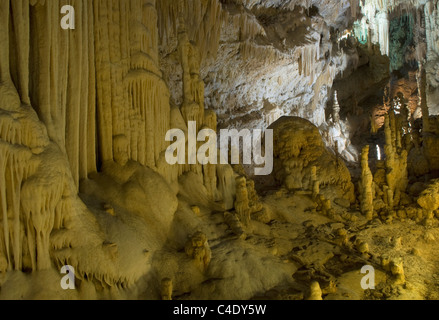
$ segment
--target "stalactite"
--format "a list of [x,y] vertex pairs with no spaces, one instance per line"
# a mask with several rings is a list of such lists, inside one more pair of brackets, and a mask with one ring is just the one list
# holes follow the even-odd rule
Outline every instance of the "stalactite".
[[220,40],[222,22],[227,19],[227,12],[223,10],[219,0],[205,1],[179,0],[180,1],[170,0],[161,0],[157,2],[159,30],[161,30],[160,38],[162,47],[168,45],[173,37],[177,37],[178,29],[178,18],[182,16],[187,25],[189,40],[194,41],[198,48],[200,48],[201,61],[210,56],[215,57],[218,50]]
[[279,60],[287,56],[287,53],[282,53],[277,50],[271,46],[258,45],[248,39],[239,44],[239,51],[241,52],[243,61],[246,61],[256,57],[259,59],[261,59],[259,63],[268,63],[274,61]]
[[[81,117],[81,96],[77,94],[81,92],[81,86],[82,78],[86,76],[83,73],[83,41],[82,32],[83,28],[75,32],[71,32],[68,34],[69,38],[69,70],[68,74],[67,101],[66,116],[68,120],[66,124],[66,149],[69,159],[74,180],[79,188],[79,172],[80,132],[80,125],[86,125]],[[74,5],[76,6],[77,13],[75,17],[76,21],[79,25],[82,25],[82,5],[81,1],[75,1]]]
[[162,151],[166,149],[165,140],[160,138],[165,136],[170,127],[170,116],[169,91],[161,78],[147,70],[131,70],[126,78],[128,94],[128,99],[131,110],[130,123],[135,124],[131,129],[131,157],[140,163],[154,168],[156,165]]
[[[49,238],[54,226],[55,213],[55,209],[62,197],[63,188],[58,187],[64,185],[62,176],[58,177],[59,181],[50,180],[49,184],[45,181],[45,177],[38,176],[26,181],[22,188],[21,203],[25,219],[29,228],[34,228],[32,232],[28,229],[29,234],[34,232],[35,240],[35,247],[29,250],[36,253],[33,259],[33,270],[44,270],[50,268],[51,262],[49,254],[50,246]],[[36,191],[40,196],[37,198],[33,196]]]
[[0,197],[1,201],[0,210],[1,210],[0,217],[3,227],[0,236],[0,251],[7,258],[9,269],[22,270],[22,248],[23,244],[22,240],[23,236],[22,229],[23,218],[21,212],[22,205],[21,201],[22,195],[22,183],[36,172],[37,168],[35,161],[31,161],[32,153],[29,148],[23,145],[16,144],[14,145],[0,141]]
[[161,73],[158,66],[158,45],[156,20],[155,1],[133,1],[131,7],[132,21],[137,21],[130,26],[134,29],[130,36],[131,49],[129,53],[130,57],[130,70],[126,77],[127,87],[127,94],[130,108],[129,121],[123,131],[132,134],[130,147],[132,159],[154,168],[157,164],[161,152],[166,149],[166,143],[159,137],[164,137],[170,126],[169,90],[161,77]]
[[254,16],[250,16],[247,12],[241,12],[238,14],[229,15],[227,20],[227,24],[233,26],[234,30],[239,30],[239,41],[245,41],[253,38],[258,35],[266,35],[264,28],[259,24]]
[[30,78],[31,97],[32,105],[46,126],[50,138],[57,143],[60,148],[68,154],[70,165],[77,186],[80,179],[87,178],[89,172],[96,172],[96,153],[94,139],[88,139],[95,136],[95,104],[96,98],[94,77],[95,73],[94,65],[93,26],[93,3],[77,0],[72,3],[76,9],[75,20],[84,27],[71,31],[62,30],[59,26],[59,15],[61,4],[56,2],[37,3],[31,9],[29,13],[32,23],[30,36],[25,30],[20,36],[21,40],[29,42],[32,53],[27,67],[34,76]]
[[[0,6],[1,25],[9,31],[8,23],[14,28],[13,36],[3,32],[0,53],[1,100],[0,111],[0,215],[2,226],[0,232],[0,259],[7,262],[9,269],[21,270],[25,269],[42,270],[51,267],[50,240],[52,231],[63,228],[67,215],[76,210],[70,197],[76,193],[80,179],[86,179],[89,173],[96,171],[96,161],[113,160],[113,136],[119,133],[128,136],[133,158],[141,154],[146,162],[146,154],[152,154],[149,165],[155,169],[167,144],[163,139],[170,126],[169,90],[162,78],[158,63],[158,35],[155,1],[93,1],[73,0],[71,3],[75,9],[76,30],[65,31],[59,28],[60,2],[18,0],[10,5],[10,1],[3,1]],[[150,142],[149,149],[137,141],[146,134]],[[136,101],[127,99],[131,93]],[[136,17],[131,24],[131,13]],[[171,183],[178,178],[173,174]],[[74,257],[69,257],[77,267]],[[11,73],[16,89],[12,86]],[[172,172],[168,167],[163,173]]]
[[93,11],[93,2],[87,1],[87,8],[88,13],[87,18],[87,22],[88,28],[86,36],[88,39],[88,59],[89,63],[88,68],[88,100],[85,102],[88,107],[87,112],[87,135],[83,137],[87,142],[86,156],[81,156],[86,158],[86,170],[85,169],[85,165],[80,176],[82,178],[86,178],[91,173],[95,173],[97,170],[96,138],[97,131],[96,128],[96,83],[95,54],[94,29],[94,17],[92,13]]
[[320,55],[320,39],[309,38],[307,40],[308,44],[305,45],[300,48],[299,65],[299,71],[302,76],[302,74],[306,77],[310,77],[310,83],[313,83],[315,79],[315,67],[316,63],[319,59]]
[[351,13],[351,17],[356,18],[358,14],[358,10],[360,1],[358,0],[349,0],[350,4]]
[[36,122],[37,119],[23,114],[20,112],[13,112],[3,113],[0,109],[0,135],[2,140],[8,143],[25,145],[31,149],[40,149],[46,147],[49,142],[48,138],[45,136],[47,133],[45,127],[40,123]]
[[337,91],[335,91],[334,94],[333,111],[333,119],[334,123],[339,123],[340,119],[340,106],[338,100]]
[[109,15],[106,2],[102,0],[93,1],[94,5],[95,24],[94,35],[96,45],[95,48],[97,91],[98,102],[97,105],[98,130],[99,146],[99,153],[101,161],[113,160],[112,148],[112,123],[111,108],[112,104],[111,97],[111,73],[109,63],[110,59],[108,47],[109,45],[109,32],[108,28],[109,22]]
[[[386,177],[386,181],[387,185],[386,186],[391,193],[394,189],[394,184],[395,182],[393,178],[395,167],[395,158],[394,141],[393,139],[391,123],[389,115],[386,115],[385,120],[385,138],[386,142],[385,147],[386,160],[385,162],[387,170]],[[387,198],[387,202],[389,209],[393,209],[389,205],[392,200],[388,198],[390,193],[387,191],[383,192]]]
[[[203,165],[204,184],[207,190],[209,195],[215,200],[220,200],[221,196],[218,194],[217,187],[217,180],[216,165],[212,164]],[[204,124],[205,128],[217,131],[217,117],[216,113],[212,110],[205,110],[204,117]]]
[[8,32],[3,31],[5,30],[9,30],[9,21],[10,5],[10,1],[2,1],[0,5],[0,30],[4,30],[0,33],[0,43],[2,44],[0,48],[0,79],[2,83],[6,83],[11,82],[10,71],[9,48],[9,36]]
[[415,0],[365,0],[360,2],[361,12],[367,17],[372,33],[368,32],[371,34],[370,40],[372,43],[379,44],[380,49],[382,54],[389,56],[390,50],[389,42],[390,40],[390,28],[389,15],[396,11],[399,16],[401,16],[409,12],[414,7],[419,7],[420,3]]
[[27,105],[30,105],[29,90],[29,70],[28,66],[29,60],[29,36],[30,30],[29,7],[29,0],[19,0],[17,1],[11,1],[12,20],[11,22],[16,30],[15,35],[16,69],[15,73],[17,78],[15,82],[22,102]]

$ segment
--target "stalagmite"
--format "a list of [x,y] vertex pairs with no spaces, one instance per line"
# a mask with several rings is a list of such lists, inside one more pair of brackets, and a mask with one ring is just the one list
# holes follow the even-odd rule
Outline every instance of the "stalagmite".
[[390,262],[389,268],[394,278],[393,279],[395,285],[401,285],[405,284],[406,280],[403,265],[403,261],[400,259],[395,259]]
[[431,131],[430,124],[430,114],[429,109],[427,103],[427,72],[424,64],[422,61],[418,61],[419,69],[417,74],[418,90],[419,98],[420,102],[420,106],[422,113],[423,132],[427,133]]
[[317,168],[318,167],[314,166],[312,168],[311,166],[310,181],[309,185],[311,189],[311,192],[314,185],[314,182],[317,181]]
[[389,210],[392,210],[394,206],[398,205],[401,193],[405,192],[408,184],[407,161],[408,154],[406,150],[397,149],[397,141],[396,136],[398,135],[394,113],[392,110],[390,115],[386,115],[385,120],[385,135],[386,143],[384,148],[386,156],[385,164],[386,168],[386,185],[388,190],[384,192]]
[[251,213],[254,213],[262,210],[263,206],[255,189],[255,183],[253,180],[249,179],[246,182],[247,191],[248,191],[249,206]]
[[245,240],[247,236],[243,228],[243,226],[236,214],[228,212],[224,212],[224,219],[226,223],[230,228],[234,235],[235,235],[240,239]]
[[294,117],[283,117],[269,127],[274,130],[274,171],[275,177],[285,185],[289,190],[298,190],[309,187],[309,175],[313,166],[317,167],[317,178],[320,182],[320,186],[327,185],[338,185],[340,188],[340,198],[345,198],[351,201],[353,197],[353,187],[350,174],[345,165],[340,162],[336,159],[335,155],[330,153],[324,146],[322,137],[316,127],[308,121]]
[[201,211],[199,207],[197,206],[192,206],[191,209],[194,213],[196,216],[200,216],[201,215]]
[[248,191],[246,181],[246,177],[241,176],[236,179],[236,192],[235,209],[240,220],[244,226],[248,226],[250,222],[250,209],[249,204]]
[[314,67],[316,62],[319,58],[320,52],[320,45],[319,47],[320,42],[315,39],[310,39],[309,41],[311,44],[303,46],[300,53],[299,62],[299,71],[305,76],[310,78],[310,82],[314,82],[315,71]]
[[[169,92],[158,68],[158,43],[155,5],[155,1],[114,1],[110,3],[76,0],[72,4],[76,10],[76,26],[82,26],[74,31],[64,31],[59,27],[60,7],[59,2],[23,1],[6,2],[1,4],[2,22],[11,24],[8,40],[1,40],[2,47],[17,57],[9,64],[9,52],[0,59],[0,72],[3,84],[10,85],[10,73],[18,93],[6,93],[2,84],[0,95],[7,106],[2,105],[0,115],[0,167],[5,169],[0,172],[1,217],[0,255],[10,270],[44,270],[52,268],[54,262],[62,264],[71,263],[78,271],[78,278],[87,273],[91,280],[96,279],[112,285],[117,283],[124,285],[132,282],[142,271],[118,273],[113,265],[108,265],[103,257],[106,253],[113,264],[119,261],[112,248],[118,245],[101,246],[104,241],[92,214],[75,194],[81,181],[96,173],[98,162],[116,160],[122,167],[130,159],[139,159],[147,153],[151,156],[149,165],[154,168],[160,153],[166,149],[166,142],[162,138],[170,126]],[[148,150],[136,140],[145,138],[145,128],[141,126],[148,117],[154,127],[148,139],[153,142]],[[78,231],[83,225],[88,226],[74,236],[87,242],[88,250],[81,249],[80,240],[75,240],[75,249],[71,248],[71,239],[54,236]],[[136,102],[127,98],[136,92],[128,87],[137,74],[142,95],[136,96]],[[85,262],[94,245],[97,259]],[[103,209],[113,216],[114,208],[107,204]],[[147,115],[141,107],[146,103],[150,107]],[[106,264],[105,276],[102,267]],[[24,106],[20,106],[19,96]]]
[[108,213],[108,214],[112,216],[116,216],[113,206],[112,206],[109,204],[105,203],[103,206],[103,210]]
[[188,240],[185,246],[185,251],[188,256],[194,260],[196,264],[201,270],[205,271],[210,263],[211,257],[211,252],[206,235],[201,232],[197,232]]
[[223,198],[222,200],[224,204],[224,210],[231,210],[234,206],[236,191],[235,173],[230,165],[217,165],[218,189],[221,194]]
[[364,241],[358,240],[356,243],[356,247],[359,252],[364,256],[368,254],[369,252],[369,247],[368,243]]
[[332,116],[334,124],[335,123],[339,123],[340,119],[340,106],[338,100],[337,91],[335,91],[334,96],[333,108],[333,112]]
[[439,180],[435,179],[436,180],[432,180],[428,187],[420,194],[417,200],[417,202],[421,208],[422,208],[427,211],[428,215],[431,215],[434,211],[439,209]]
[[165,278],[161,280],[160,293],[161,291],[161,299],[164,300],[168,301],[172,300],[173,287],[173,283],[171,279],[169,278]]
[[379,41],[381,52],[384,55],[389,55],[389,40],[390,42],[389,34],[390,28],[389,24],[389,20],[387,12],[380,12],[377,18],[378,20],[378,27]]
[[266,224],[270,222],[272,218],[269,209],[264,205],[255,189],[255,182],[249,178],[246,183],[248,194],[250,214],[252,220],[258,221]]
[[366,218],[366,219],[371,220],[373,217],[374,208],[373,207],[373,177],[371,172],[369,168],[369,147],[368,145],[363,148],[361,156],[361,165],[362,169],[360,187],[361,196],[360,199],[361,207],[361,211]]
[[[217,189],[218,180],[217,175],[217,170],[216,165],[208,164],[203,165],[204,184],[207,190],[209,195],[215,200],[221,200],[221,196]],[[205,126],[200,129],[209,129],[217,131],[217,117],[216,113],[212,110],[205,109],[204,116],[203,122]],[[204,86],[201,83],[200,86]]]
[[313,183],[312,191],[312,195],[313,199],[316,199],[320,193],[320,182],[317,180],[316,179]]
[[310,292],[308,297],[307,300],[315,300],[315,301],[319,300],[323,300],[322,297],[322,291],[320,285],[317,281],[313,281],[310,287]]

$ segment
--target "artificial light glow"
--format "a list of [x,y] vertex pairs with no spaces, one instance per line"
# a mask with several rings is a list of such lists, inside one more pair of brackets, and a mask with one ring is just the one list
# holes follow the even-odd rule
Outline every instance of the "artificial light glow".
[[340,42],[341,41],[344,39],[346,39],[351,36],[351,31],[349,30],[345,30],[342,35],[343,36],[339,37],[338,41]]
[[396,98],[393,102],[393,109],[395,114],[398,115],[401,113],[401,109],[402,105],[401,100],[398,98]]

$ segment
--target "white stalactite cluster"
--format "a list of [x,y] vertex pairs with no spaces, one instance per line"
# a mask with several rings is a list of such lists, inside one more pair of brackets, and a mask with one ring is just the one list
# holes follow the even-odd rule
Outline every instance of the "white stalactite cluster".
[[315,63],[319,60],[320,54],[320,39],[310,39],[310,44],[303,47],[301,49],[299,60],[299,72],[307,77],[310,77],[310,83],[313,83],[315,79]]
[[[438,108],[433,98],[436,94],[439,82],[439,78],[436,76],[438,67],[439,47],[439,34],[438,30],[439,20],[438,8],[439,4],[438,0],[427,1],[405,0],[365,0],[360,3],[361,9],[368,22],[370,41],[379,45],[382,54],[390,56],[390,49],[389,44],[390,40],[390,18],[400,16],[409,13],[414,13],[414,17],[416,25],[415,32],[416,53],[415,56],[419,64],[426,64],[428,82],[431,86],[428,98],[432,109],[437,113]],[[408,29],[407,32],[413,32]]]
[[379,44],[382,55],[389,55],[389,45],[390,37],[389,32],[390,30],[389,15],[396,12],[400,16],[408,12],[414,8],[419,8],[425,5],[426,20],[428,25],[429,18],[434,13],[429,11],[434,8],[433,1],[403,0],[366,0],[360,2],[361,12],[367,17],[372,34],[371,39],[372,43]]
[[379,12],[381,13],[377,16],[378,28],[377,32],[378,34],[378,40],[380,48],[382,54],[385,55],[389,56],[389,39],[390,41],[389,35],[390,29],[389,20],[387,12]]

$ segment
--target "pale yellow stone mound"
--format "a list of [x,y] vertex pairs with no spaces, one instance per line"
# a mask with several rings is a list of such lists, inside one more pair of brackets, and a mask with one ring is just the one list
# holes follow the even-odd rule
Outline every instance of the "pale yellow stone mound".
[[308,189],[312,188],[311,181],[311,175],[312,167],[316,167],[316,177],[322,186],[329,185],[333,185],[338,187],[340,193],[340,197],[352,200],[354,187],[351,181],[351,176],[348,169],[341,159],[329,151],[325,146],[319,131],[317,127],[308,120],[296,117],[282,117],[268,128],[274,130],[274,175],[277,181],[284,184],[289,190]]

